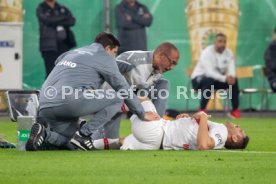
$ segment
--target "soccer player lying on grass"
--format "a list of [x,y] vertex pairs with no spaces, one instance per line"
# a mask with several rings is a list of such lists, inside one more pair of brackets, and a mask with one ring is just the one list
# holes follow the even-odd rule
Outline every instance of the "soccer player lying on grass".
[[[230,122],[223,124],[216,123],[208,120],[209,116],[203,112],[199,112],[190,117],[186,114],[180,114],[174,121],[167,121],[163,119],[148,122],[140,120],[135,114],[130,118],[132,125],[132,133],[123,140],[120,141],[122,145],[119,149],[123,150],[156,150],[160,149],[169,150],[199,150],[222,149],[224,148],[229,149],[245,149],[249,141],[249,138],[241,128],[241,127]],[[95,148],[108,148],[111,144],[113,149],[117,147],[113,145],[119,146],[119,139],[106,139],[103,141],[97,140],[94,144]],[[147,99],[143,99],[142,105],[145,111],[149,111],[156,112],[155,107],[151,101]],[[111,140],[110,144],[107,142]]]
[[[162,119],[155,121],[148,122],[142,121],[135,115],[131,116],[132,130],[132,134],[126,137],[121,148],[123,150],[155,150],[159,149],[170,150],[200,150],[221,149],[225,147],[227,149],[245,149],[249,141],[249,138],[241,128],[241,127],[231,122],[223,124],[212,122],[208,120],[209,116],[203,112],[199,112],[190,117],[186,114],[180,114],[174,121],[166,121]],[[142,105],[145,110],[149,110],[156,112],[155,108],[151,101],[144,99]]]
[[[181,114],[174,120],[170,121],[162,119],[151,121],[144,121],[139,119],[137,115],[133,115],[130,119],[132,126],[132,133],[124,139],[107,139],[109,138],[94,140],[93,143],[93,149],[111,149],[132,150],[157,150],[161,149],[168,150],[199,150],[222,149],[224,148],[229,149],[245,149],[249,141],[249,138],[241,128],[241,127],[230,122],[223,124],[216,123],[208,120],[209,116],[203,112],[199,112],[190,117],[186,114]],[[157,112],[153,104],[148,98],[143,98],[141,103],[145,111]],[[121,109],[126,109],[125,104]]]

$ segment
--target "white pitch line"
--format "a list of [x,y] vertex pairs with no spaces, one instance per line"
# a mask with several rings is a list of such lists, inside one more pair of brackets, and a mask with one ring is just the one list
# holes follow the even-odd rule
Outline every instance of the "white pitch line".
[[154,4],[151,9],[151,12],[154,16],[154,14],[156,11],[156,10],[160,4],[161,2],[161,0],[156,0]]
[[269,152],[263,151],[241,151],[227,150],[208,150],[211,152],[226,153],[235,153],[248,154],[246,153],[251,154],[276,154],[276,152],[271,152],[267,151]]
[[276,9],[274,5],[271,0],[266,0],[274,16],[275,18],[276,16]]

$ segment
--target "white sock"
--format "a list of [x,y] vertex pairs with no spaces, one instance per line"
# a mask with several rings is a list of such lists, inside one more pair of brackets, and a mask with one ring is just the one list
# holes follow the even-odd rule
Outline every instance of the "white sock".
[[102,139],[94,140],[93,143],[94,148],[99,149],[97,150],[112,149],[119,149],[120,147],[119,137],[118,139],[111,139],[106,138]]

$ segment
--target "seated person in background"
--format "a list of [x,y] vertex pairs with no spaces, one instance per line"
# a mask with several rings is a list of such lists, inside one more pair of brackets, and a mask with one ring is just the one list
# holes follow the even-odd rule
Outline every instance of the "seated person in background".
[[216,37],[214,45],[211,45],[205,48],[202,52],[199,60],[191,76],[193,88],[196,90],[201,90],[202,94],[207,93],[201,96],[200,111],[206,112],[206,108],[209,100],[211,96],[211,90],[213,85],[215,90],[220,89],[230,89],[230,86],[232,86],[232,105],[233,109],[228,115],[233,118],[240,118],[240,112],[238,108],[239,104],[239,91],[238,82],[236,78],[235,69],[235,64],[234,57],[230,49],[226,48],[226,44],[227,40],[226,35],[222,33],[218,33]]
[[274,34],[273,39],[269,46],[268,47],[265,52],[265,56],[264,56],[266,68],[266,75],[270,84],[271,88],[274,91],[272,92],[276,92],[276,27],[274,30]]

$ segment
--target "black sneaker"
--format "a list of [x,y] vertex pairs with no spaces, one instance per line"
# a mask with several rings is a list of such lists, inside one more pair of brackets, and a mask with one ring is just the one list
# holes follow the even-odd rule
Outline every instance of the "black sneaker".
[[85,137],[81,135],[79,131],[78,130],[70,141],[70,143],[71,143],[77,147],[85,151],[90,150],[92,150],[94,148],[93,143],[90,137]]
[[40,149],[44,140],[46,136],[46,132],[44,126],[38,123],[35,123],[32,127],[31,131],[30,136],[26,144],[26,150],[29,151],[35,151]]

